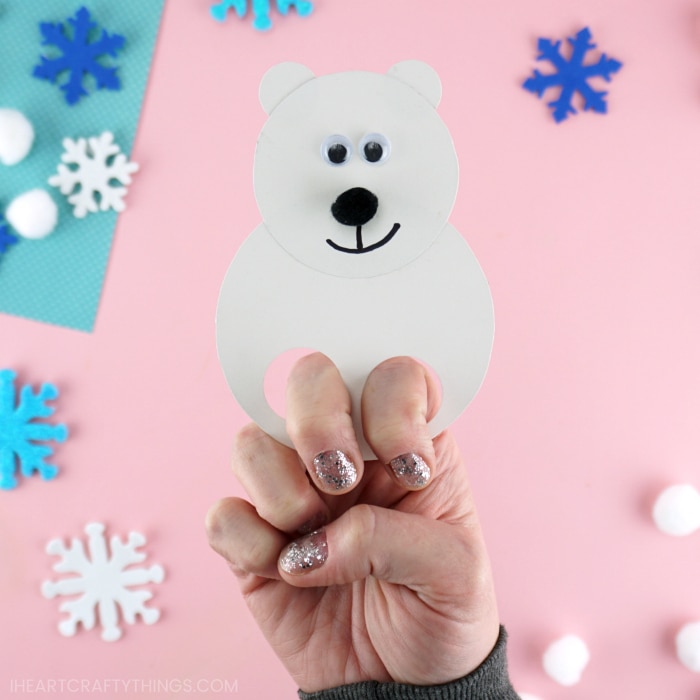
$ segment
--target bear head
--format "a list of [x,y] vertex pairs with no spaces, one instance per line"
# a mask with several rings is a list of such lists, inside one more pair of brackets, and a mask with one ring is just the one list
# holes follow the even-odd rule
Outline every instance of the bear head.
[[419,61],[404,61],[383,74],[355,71],[317,77],[306,67],[296,63],[282,63],[267,71],[260,84],[260,101],[269,116],[258,138],[254,170],[255,195],[265,224],[271,236],[297,261],[324,273],[340,277],[371,277],[389,273],[410,263],[429,248],[446,224],[456,196],[458,177],[457,157],[449,132],[436,110],[441,94],[440,78],[430,66]]

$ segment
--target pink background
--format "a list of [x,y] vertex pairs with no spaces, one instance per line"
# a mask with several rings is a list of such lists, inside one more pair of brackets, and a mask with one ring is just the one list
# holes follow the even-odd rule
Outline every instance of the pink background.
[[[318,0],[311,18],[274,16],[274,30],[264,36],[233,16],[222,26],[208,18],[209,0],[168,0],[132,159],[141,165],[120,218],[95,331],[90,335],[0,315],[0,365],[17,369],[22,383],[57,382],[62,392],[55,418],[71,427],[71,439],[55,451],[62,474],[51,484],[34,477],[0,498],[0,697],[13,679],[184,679],[237,682],[238,698],[293,698],[296,689],[257,631],[224,564],[207,547],[202,522],[208,506],[222,495],[242,493],[227,468],[232,435],[246,420],[228,391],[216,358],[213,321],[218,288],[232,255],[260,218],[251,188],[255,141],[265,118],[256,98],[260,76],[282,59],[303,61],[319,74],[348,69],[386,70],[399,59],[422,58],[438,69],[445,93],[439,111],[453,134],[461,165],[460,193],[451,221],[468,239],[490,280],[498,328],[491,368],[479,396],[454,427],[466,455],[494,565],[503,619],[509,630],[511,675],[517,689],[546,699],[640,698],[700,699],[700,679],[675,660],[673,638],[682,623],[700,619],[700,533],[675,540],[656,531],[649,513],[661,488],[679,481],[700,485],[700,194],[700,37],[696,32],[696,3],[680,0],[501,0],[429,3],[412,0]],[[163,619],[154,626],[126,626],[122,641],[104,644],[97,629],[65,640],[57,632],[59,600],[42,600],[38,589],[56,560],[42,551],[49,538],[78,536],[90,520],[104,521],[113,535],[136,529],[148,535],[148,561],[166,567],[166,582],[152,588]],[[519,87],[534,67],[537,36],[563,38],[588,25],[601,49],[625,63],[609,88],[609,115],[582,113],[556,126],[544,103]],[[539,659],[548,642],[569,631],[587,640],[593,657],[580,685],[563,689],[544,675]]]

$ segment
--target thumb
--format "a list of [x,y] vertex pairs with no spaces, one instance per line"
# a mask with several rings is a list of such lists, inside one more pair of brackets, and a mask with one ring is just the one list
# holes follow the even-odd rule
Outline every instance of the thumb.
[[288,583],[300,587],[330,586],[358,581],[371,576],[387,582],[403,585],[431,596],[449,600],[452,593],[463,598],[466,584],[475,577],[481,578],[489,567],[478,526],[467,527],[421,516],[364,504],[354,506],[324,528],[294,540],[281,552],[278,562],[279,573]]

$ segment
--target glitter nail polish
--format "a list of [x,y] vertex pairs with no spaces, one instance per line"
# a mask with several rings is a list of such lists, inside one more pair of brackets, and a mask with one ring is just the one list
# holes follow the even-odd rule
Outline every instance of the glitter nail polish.
[[414,453],[408,453],[391,460],[389,466],[399,482],[404,486],[411,489],[425,486],[430,478],[431,472],[429,467],[423,459],[418,455]]
[[281,554],[279,561],[281,569],[289,574],[301,574],[318,568],[324,564],[328,556],[328,548],[325,530],[320,529],[290,543]]
[[315,457],[313,461],[313,465],[318,478],[327,489],[338,491],[347,489],[354,484],[357,478],[357,470],[354,464],[342,451],[336,450],[322,452]]

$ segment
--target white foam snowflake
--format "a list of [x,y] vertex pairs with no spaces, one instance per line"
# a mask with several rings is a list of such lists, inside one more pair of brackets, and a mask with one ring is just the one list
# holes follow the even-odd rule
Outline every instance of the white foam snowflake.
[[67,137],[63,141],[64,154],[60,157],[63,163],[58,165],[58,172],[49,178],[48,183],[59,188],[62,194],[69,195],[68,202],[74,206],[74,215],[79,218],[84,218],[88,212],[106,211],[111,208],[119,213],[125,209],[124,197],[127,193],[127,188],[112,184],[115,182],[125,186],[131,183],[131,174],[140,169],[137,163],[129,162],[114,140],[113,134],[107,130],[97,137],[78,138],[77,142]]
[[41,588],[42,594],[45,598],[83,594],[78,598],[63,602],[59,609],[70,615],[57,626],[63,636],[73,636],[79,622],[88,630],[95,626],[97,606],[104,641],[116,641],[123,635],[118,623],[119,619],[117,605],[121,608],[123,619],[129,624],[133,624],[138,613],[146,624],[154,624],[160,617],[158,609],[146,608],[144,603],[153,597],[149,590],[129,590],[130,586],[152,583],[161,583],[165,574],[161,566],[155,564],[149,568],[126,568],[131,564],[143,562],[147,555],[135,550],[146,543],[145,537],[141,533],[131,532],[125,544],[115,535],[110,540],[111,558],[108,552],[104,525],[100,523],[90,523],[84,528],[88,538],[89,558],[80,539],[73,538],[70,547],[66,548],[60,539],[51,540],[46,547],[47,554],[62,556],[62,560],[53,567],[58,573],[76,573],[80,576],[53,581],[44,581]]

